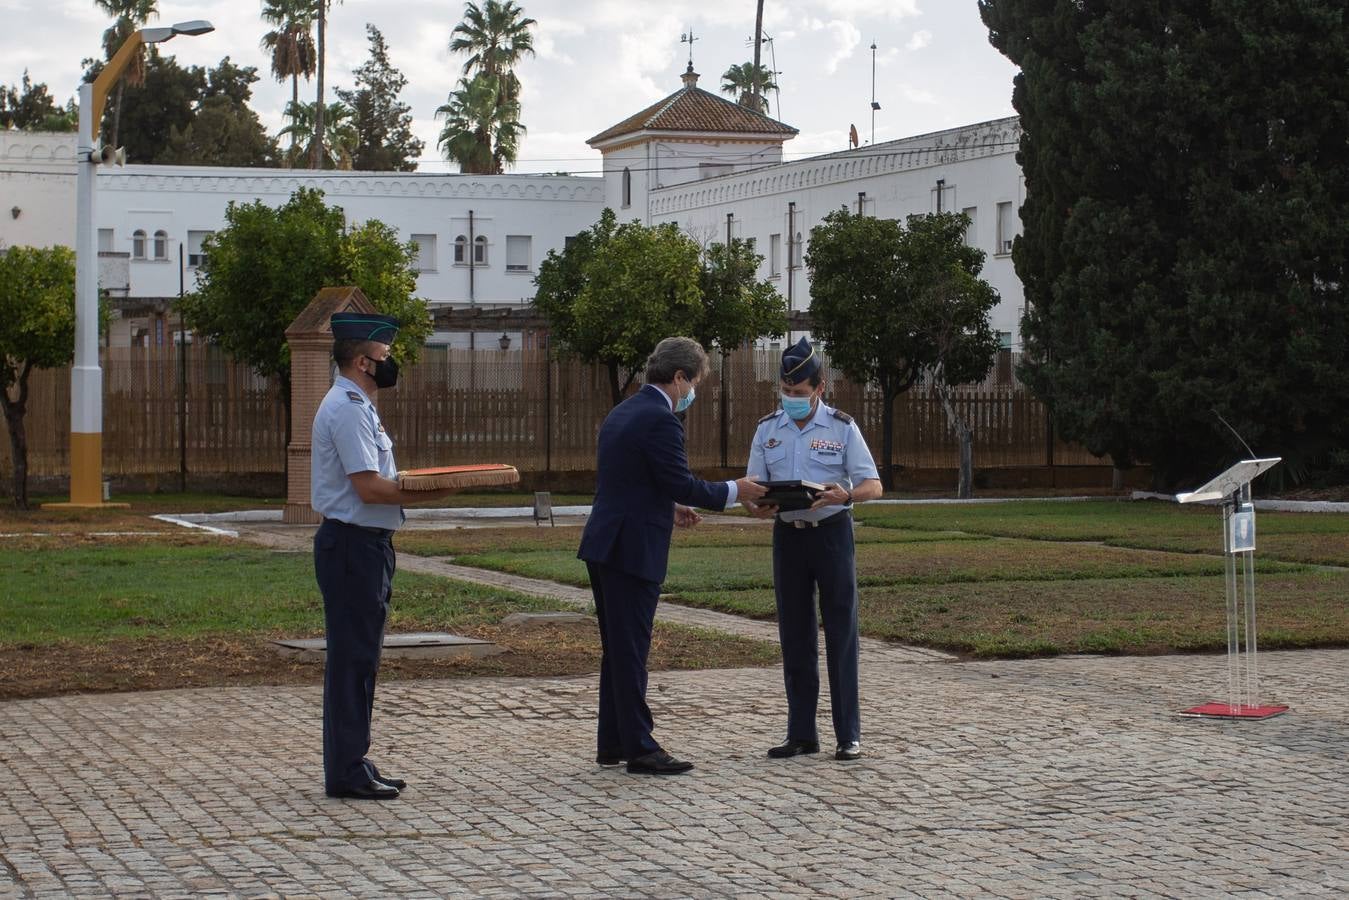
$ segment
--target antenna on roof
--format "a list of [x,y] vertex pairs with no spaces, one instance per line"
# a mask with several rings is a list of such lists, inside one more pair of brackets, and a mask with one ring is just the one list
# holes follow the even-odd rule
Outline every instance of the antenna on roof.
[[693,65],[693,43],[700,38],[695,37],[691,27],[688,32],[681,34],[680,43],[689,43],[689,50],[688,67],[691,72]]

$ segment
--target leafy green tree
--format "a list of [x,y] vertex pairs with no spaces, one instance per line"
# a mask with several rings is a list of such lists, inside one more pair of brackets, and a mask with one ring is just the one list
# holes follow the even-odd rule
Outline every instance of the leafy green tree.
[[384,36],[374,25],[366,24],[370,47],[370,58],[354,71],[355,90],[338,89],[336,93],[353,112],[352,123],[359,137],[352,155],[354,169],[369,171],[415,171],[424,143],[413,134],[411,107],[399,101],[398,96],[407,83],[407,78],[391,64]]
[[33,83],[26,69],[19,86],[0,86],[0,129],[11,129],[37,131],[72,132],[78,128],[78,109],[72,97],[64,107],[57,106],[45,83]]
[[1342,226],[1349,185],[1349,25],[1342,0],[1239,0],[1218,4],[1088,4],[1027,0],[980,0],[992,44],[1020,68],[1012,93],[1023,131],[1019,156],[1027,187],[1013,258],[1027,297],[1022,377],[1050,407],[1059,433],[1124,467],[1150,461],[1159,489],[1200,482],[1236,453],[1214,411],[1230,421],[1261,454],[1285,456],[1284,471],[1297,475],[1346,446],[1349,431],[1349,286],[1349,231]]
[[[463,153],[465,157],[491,156],[493,173],[499,174],[517,158],[519,137],[526,129],[520,122],[520,84],[513,69],[525,56],[534,54],[531,27],[536,24],[535,19],[524,17],[522,8],[510,0],[486,0],[481,4],[470,0],[465,4],[464,20],[453,29],[449,52],[470,54],[464,66],[459,90],[467,90],[471,83],[481,80],[494,82],[493,101],[497,109],[489,117],[479,112],[474,119],[495,123],[494,127],[473,131],[474,138],[482,145],[475,154]],[[450,96],[454,101],[455,91]]]
[[549,321],[552,334],[563,351],[607,368],[613,404],[619,404],[657,342],[673,334],[693,334],[701,317],[699,246],[672,223],[647,227],[636,221],[619,225],[612,210],[605,209],[599,222],[560,254],[551,250],[538,271],[535,305]]
[[764,94],[770,90],[776,90],[777,86],[772,72],[765,66],[759,65],[757,84],[755,77],[754,63],[748,62],[730,66],[722,76],[721,92],[736,98],[737,103],[764,114],[769,111],[769,103]]
[[0,400],[10,438],[14,500],[17,508],[28,509],[27,478],[27,446],[25,422],[29,392],[29,376],[34,368],[54,368],[67,365],[73,359],[75,332],[75,263],[73,251],[65,247],[39,248],[15,246],[0,252]]
[[[275,79],[281,83],[290,78],[292,86],[292,108],[299,108],[298,82],[302,76],[307,80],[315,74],[317,52],[313,37],[314,19],[317,13],[313,0],[263,0],[262,19],[274,28],[262,36],[261,47],[269,54],[271,71]],[[298,160],[298,140],[293,134],[288,154],[288,163],[293,166]]]
[[969,221],[964,215],[946,214],[908,217],[907,226],[893,220],[857,215],[844,208],[829,214],[811,232],[806,262],[810,273],[812,332],[827,343],[831,362],[854,381],[878,385],[883,399],[881,474],[885,489],[892,486],[894,400],[928,372],[943,384],[958,384],[980,379],[990,370],[997,345],[986,318],[999,299],[995,291],[978,277],[983,261],[983,252],[965,245],[963,237]]
[[[104,31],[103,40],[106,61],[110,60],[132,34],[158,16],[157,0],[94,0],[95,7],[115,17],[114,24]],[[118,146],[122,110],[126,86],[138,87],[146,83],[146,50],[143,45],[119,78],[114,102],[109,104],[105,121],[111,116],[108,144]]]
[[333,0],[313,0],[316,12],[317,36],[316,100],[311,108],[314,113],[312,130],[313,138],[309,144],[308,155],[309,168],[317,169],[324,167],[324,153],[329,144],[325,134],[327,126],[326,115],[328,108],[325,102],[326,38],[327,19]]
[[701,309],[698,323],[691,334],[706,348],[728,353],[761,336],[779,336],[786,332],[787,318],[786,302],[770,281],[757,279],[757,271],[764,257],[755,252],[754,240],[732,239],[730,245],[713,243],[704,251],[700,273]]
[[515,159],[523,127],[518,118],[518,105],[498,104],[498,82],[488,75],[480,74],[470,79],[462,79],[459,86],[436,111],[436,117],[446,119],[437,143],[446,158],[459,163],[462,173],[501,174],[503,161]]
[[[196,107],[207,89],[207,72],[199,67],[182,68],[172,56],[163,55],[152,47],[146,55],[142,85],[109,97],[104,116],[105,132],[114,120],[118,122],[121,144],[127,148],[128,159],[133,162],[156,163],[169,145],[173,130],[184,131],[193,119]],[[103,68],[104,62],[85,60],[90,64],[85,80],[92,80]]]
[[375,220],[347,228],[342,208],[326,206],[321,191],[300,188],[282,207],[274,208],[260,201],[228,204],[225,227],[207,238],[202,248],[206,256],[199,289],[183,299],[181,309],[187,324],[235,358],[250,364],[259,374],[280,379],[289,433],[290,359],[284,331],[323,286],[354,285],[360,288],[380,312],[397,317],[402,324],[393,352],[404,363],[416,361],[432,326],[425,302],[414,295],[416,280],[411,243],[400,244],[393,229]]
[[155,163],[248,167],[276,165],[280,153],[275,141],[268,136],[256,113],[247,105],[252,93],[251,85],[259,80],[255,67],[233,66],[228,56],[206,75],[207,85],[191,120],[183,130],[171,125],[167,146],[155,154]]

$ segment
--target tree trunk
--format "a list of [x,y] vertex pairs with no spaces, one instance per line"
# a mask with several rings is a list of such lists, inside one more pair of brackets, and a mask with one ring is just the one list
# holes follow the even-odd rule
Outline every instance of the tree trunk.
[[957,494],[958,499],[970,499],[972,495],[972,451],[973,435],[972,428],[957,412],[951,399],[949,385],[945,383],[940,368],[934,373],[933,388],[941,399],[948,421],[949,426],[958,439],[959,445],[958,477]]
[[[296,162],[297,134],[293,129],[291,135],[291,143],[288,161],[288,167],[293,168]],[[298,113],[298,74],[292,73],[293,88],[292,93],[292,111]],[[292,118],[291,126],[294,126],[294,119]]]
[[317,37],[317,101],[315,115],[313,140],[309,149],[309,167],[316,170],[323,168],[321,159],[324,133],[324,97],[326,10],[329,0],[318,0]]
[[763,13],[764,9],[764,0],[758,0],[757,4],[752,75],[752,93],[754,98],[753,109],[757,112],[762,112],[761,93],[760,75]]
[[27,450],[26,433],[24,420],[28,390],[27,379],[32,367],[25,362],[17,379],[18,399],[11,399],[8,389],[0,391],[0,407],[2,407],[10,439],[13,468],[13,490],[16,509],[25,510],[29,509],[27,490]]
[[618,379],[618,362],[612,361],[607,364],[608,373],[611,390],[612,406],[616,406],[623,400],[622,391],[619,386]]

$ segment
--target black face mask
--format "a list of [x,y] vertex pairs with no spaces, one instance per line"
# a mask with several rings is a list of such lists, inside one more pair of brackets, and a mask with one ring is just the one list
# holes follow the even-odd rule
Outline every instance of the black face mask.
[[399,368],[397,362],[391,357],[379,361],[366,355],[365,358],[375,363],[375,369],[371,375],[377,388],[390,388],[396,385],[398,377]]

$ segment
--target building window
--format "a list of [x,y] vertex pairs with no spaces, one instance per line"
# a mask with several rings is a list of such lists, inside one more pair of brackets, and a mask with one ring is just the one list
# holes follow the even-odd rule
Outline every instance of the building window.
[[418,272],[436,272],[436,234],[411,234],[411,241],[414,246],[413,269]]
[[769,238],[769,277],[776,277],[780,275],[781,269],[781,234],[771,234]]
[[733,164],[703,162],[699,164],[699,172],[700,180],[732,174],[734,170]]
[[146,231],[138,229],[133,232],[132,239],[132,259],[142,260],[146,258]]
[[622,193],[621,204],[624,209],[631,205],[631,173],[629,168],[625,167],[622,173]]
[[474,238],[473,261],[474,266],[487,265],[488,261],[488,242],[485,236],[480,235]]
[[154,235],[153,245],[154,253],[155,260],[167,260],[168,256],[168,234],[163,230],[157,230]]
[[994,253],[998,255],[1011,254],[1013,242],[1016,235],[1016,224],[1015,213],[1012,202],[999,202],[997,206],[997,242]]
[[107,228],[98,228],[97,248],[99,252],[112,252],[114,249],[114,233],[113,229]]
[[204,241],[214,232],[203,230],[188,230],[187,265],[192,268],[199,268],[204,266],[206,262],[206,255],[203,249]]
[[529,271],[531,262],[531,251],[532,237],[527,235],[507,235],[506,240],[506,270],[511,271]]
[[967,246],[974,247],[978,247],[977,234],[977,207],[968,207],[962,209],[962,213],[968,218],[969,222],[965,234],[964,242]]
[[467,237],[461,234],[455,238],[454,245],[454,265],[463,265],[467,264]]

